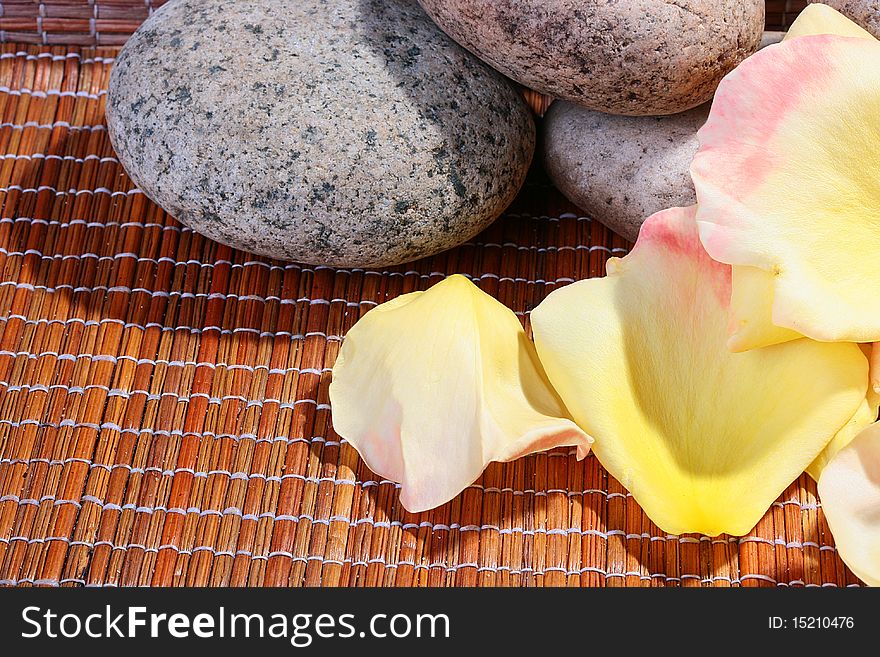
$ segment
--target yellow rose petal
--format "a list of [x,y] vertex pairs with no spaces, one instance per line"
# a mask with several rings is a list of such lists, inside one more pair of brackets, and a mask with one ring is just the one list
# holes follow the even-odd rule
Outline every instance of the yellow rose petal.
[[477,479],[490,461],[508,461],[533,452],[561,446],[577,446],[580,459],[587,454],[591,441],[572,421],[547,380],[533,347],[514,313],[458,274],[438,283],[425,292],[407,294],[368,312],[347,334],[333,371],[330,393],[334,429],[354,446],[373,472],[401,484],[401,503],[411,512],[424,511],[446,503]]
[[814,480],[818,481],[822,471],[834,457],[867,427],[878,420],[878,408],[877,395],[872,393],[862,401],[852,418],[840,429],[829,443],[807,468],[806,471]]
[[872,35],[856,23],[832,7],[821,3],[815,3],[807,6],[798,16],[789,28],[784,39],[789,40],[797,37],[824,34],[832,34],[840,36],[873,39]]
[[[880,339],[880,231],[880,43],[876,40],[823,35],[799,37],[754,54],[720,83],[708,121],[699,133],[701,145],[691,167],[698,200],[697,216],[702,242],[711,256],[721,262],[764,269],[772,281],[772,324],[823,341],[872,342]],[[740,311],[739,316],[756,317],[759,311]],[[755,304],[766,304],[763,296]]]
[[815,342],[803,339],[743,353],[732,353],[726,348],[731,268],[711,259],[700,244],[692,208],[667,210],[648,219],[630,256],[608,260],[608,277],[577,282],[552,293],[531,315],[536,347],[547,374],[577,423],[596,440],[592,449],[602,464],[628,488],[658,527],[670,533],[743,534],[751,529],[783,490],[798,477],[853,414],[866,395],[868,361],[855,344]]
[[818,481],[818,492],[825,516],[842,559],[859,578],[873,586],[880,586],[880,424],[875,423],[863,431],[846,447],[839,451],[823,470]]
[[873,368],[871,358],[878,350],[869,344],[860,344],[859,346],[863,353],[869,360],[869,385],[866,397],[859,406],[854,415],[850,420],[835,436],[805,471],[814,479],[818,481],[820,473],[828,463],[841,449],[845,447],[860,433],[866,428],[878,420],[878,409],[880,409],[880,394],[871,384],[870,374]]
[[728,342],[728,348],[732,351],[739,352],[798,339],[804,337],[793,330],[776,326],[772,321],[774,286],[773,275],[765,270],[748,266],[733,266],[732,271],[732,279],[730,309],[730,328],[731,336]]
[[[731,327],[731,338],[728,345],[731,350],[742,351],[796,339],[803,336],[793,330],[776,326],[772,319],[774,276],[772,272],[754,267],[735,265],[732,272]],[[817,3],[810,5],[802,11],[786,33],[785,40],[803,36],[826,34],[874,39],[872,35],[838,11],[826,5]]]

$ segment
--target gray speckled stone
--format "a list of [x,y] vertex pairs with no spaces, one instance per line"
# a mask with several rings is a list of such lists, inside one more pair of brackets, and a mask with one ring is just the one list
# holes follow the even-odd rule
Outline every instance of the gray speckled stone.
[[[876,37],[880,39],[880,0],[821,0],[824,3],[836,9],[861,26],[866,30]],[[818,2],[819,0],[808,0],[812,3]]]
[[709,101],[720,79],[759,47],[764,23],[765,0],[418,0],[448,34],[508,76],[533,89],[598,110],[615,114],[642,115],[672,114]]
[[545,119],[544,153],[545,165],[552,180],[567,197],[593,217],[630,241],[635,241],[642,222],[653,213],[670,207],[691,205],[697,201],[688,169],[698,148],[697,132],[708,117],[709,103],[677,115],[661,117],[635,117],[613,116],[592,111],[567,102],[557,101],[551,107]]
[[455,44],[430,21],[414,0],[171,0],[146,21],[119,53],[111,78],[106,112],[111,139],[125,169],[150,198],[195,230],[231,246],[282,259],[337,266],[377,267],[399,263],[445,250],[472,237],[501,213],[522,185],[534,148],[534,121],[520,96],[501,76]]

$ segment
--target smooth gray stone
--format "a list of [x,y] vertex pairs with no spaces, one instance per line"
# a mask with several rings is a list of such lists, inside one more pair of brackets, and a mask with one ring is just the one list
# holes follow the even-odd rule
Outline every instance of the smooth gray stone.
[[125,44],[112,71],[107,106],[109,135],[126,171],[146,194],[183,223],[219,242],[263,255],[306,263],[353,267],[382,267],[430,255],[466,241],[493,221],[513,199],[524,180],[534,149],[534,122],[522,98],[504,78],[447,38],[412,0],[173,0],[157,10]]
[[558,100],[551,107],[544,121],[544,164],[555,185],[572,201],[588,214],[630,241],[635,241],[641,224],[651,214],[671,207],[691,205],[697,201],[688,169],[698,148],[697,132],[707,120],[710,104],[704,105],[680,114],[661,117],[629,117],[608,115]]
[[759,47],[765,20],[765,0],[418,0],[450,36],[509,77],[537,91],[593,109],[615,114],[634,115],[674,114],[709,101],[720,79]]

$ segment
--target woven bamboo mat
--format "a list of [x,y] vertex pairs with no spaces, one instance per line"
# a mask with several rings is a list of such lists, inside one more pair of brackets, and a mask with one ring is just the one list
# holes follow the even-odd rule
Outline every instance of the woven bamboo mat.
[[37,0],[7,0],[0,3],[0,41],[49,45],[57,44],[91,46],[111,46],[123,44],[127,38],[153,11],[168,0],[51,0],[44,2]]
[[748,537],[665,536],[591,456],[579,464],[566,449],[491,466],[480,480],[447,506],[415,516],[400,509],[395,484],[378,479],[332,430],[327,393],[332,365],[344,334],[363,313],[388,298],[428,286],[450,273],[464,272],[526,319],[528,311],[554,288],[580,278],[602,275],[609,254],[624,255],[629,245],[565,201],[537,168],[507,214],[472,242],[444,254],[387,271],[339,270],[277,262],[231,250],[189,231],[148,201],[124,174],[109,144],[103,118],[104,93],[115,50],[6,44],[0,48],[0,493],[0,585],[335,585],[692,586],[855,585],[859,582],[838,559],[812,483],[805,476],[787,490]]

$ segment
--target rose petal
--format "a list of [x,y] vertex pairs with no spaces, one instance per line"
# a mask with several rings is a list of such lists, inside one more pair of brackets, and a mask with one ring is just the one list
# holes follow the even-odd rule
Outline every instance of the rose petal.
[[842,559],[857,576],[872,586],[880,586],[880,423],[875,423],[863,431],[846,447],[837,454],[823,470],[818,481],[818,492],[827,521]]
[[732,266],[732,277],[730,311],[730,338],[727,344],[731,351],[739,352],[798,339],[804,337],[795,331],[772,324],[772,311],[774,295],[774,282],[772,274],[756,267],[744,266]]
[[711,257],[724,263],[762,268],[773,278],[772,323],[818,340],[880,341],[880,266],[880,142],[880,41],[830,36],[805,36],[762,50],[740,65],[719,86],[708,121],[699,133],[701,147],[691,167],[698,199],[697,218],[703,243]]
[[[802,337],[799,333],[773,324],[772,316],[774,281],[773,273],[754,267],[735,265],[732,270],[731,337],[727,346],[734,351],[742,351],[788,341]],[[838,11],[824,4],[812,4],[802,11],[786,33],[785,40],[803,36],[827,34],[873,39],[872,35]],[[856,422],[859,431],[865,425]]]
[[[811,464],[806,471],[813,479],[817,481],[822,470],[839,451],[850,443],[864,429],[878,420],[878,409],[880,409],[880,393],[870,385],[870,375],[869,384],[866,397],[862,402],[849,422],[840,430]],[[870,344],[860,344],[859,346],[865,356],[869,361],[869,376],[872,369],[871,363],[872,349]]]
[[806,471],[814,480],[818,481],[822,471],[839,452],[848,445],[867,427],[877,421],[878,417],[877,394],[871,394],[862,401],[852,418],[836,433],[834,437],[811,464],[807,467]]
[[334,429],[354,446],[374,473],[401,483],[401,504],[413,513],[443,505],[476,480],[490,461],[508,461],[533,452],[561,446],[577,446],[580,459],[587,454],[591,441],[572,421],[547,380],[533,347],[514,313],[461,276],[452,276],[426,291],[408,294],[372,309],[348,332],[333,370],[330,394]]
[[789,40],[797,37],[824,34],[832,34],[840,36],[873,39],[874,37],[860,26],[832,7],[821,3],[815,3],[807,6],[798,16],[789,28],[783,40]]
[[880,342],[874,342],[869,345],[870,353],[869,352],[870,375],[870,386],[874,393],[880,395]]
[[[795,331],[777,326],[773,323],[772,314],[774,287],[773,273],[754,267],[735,265],[732,270],[731,337],[727,346],[734,351],[743,351],[796,339],[803,336]],[[802,11],[786,33],[785,40],[803,36],[827,34],[873,39],[872,35],[838,11],[824,4],[812,4]],[[865,426],[858,423],[858,431]]]
[[730,268],[710,259],[701,246],[694,221],[694,208],[668,210],[648,218],[630,255],[608,261],[608,277],[577,282],[552,293],[531,315],[536,347],[547,374],[577,423],[596,440],[592,449],[602,464],[630,491],[659,528],[671,533],[748,533],[782,491],[810,464],[837,431],[852,417],[867,391],[867,359],[854,343],[819,343],[804,339],[738,354],[726,349]]

